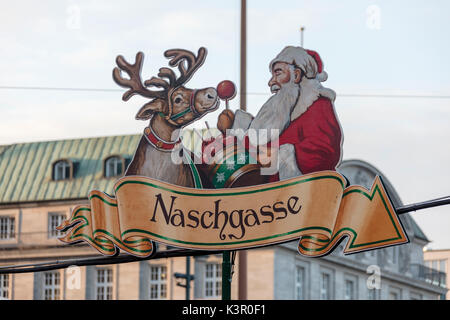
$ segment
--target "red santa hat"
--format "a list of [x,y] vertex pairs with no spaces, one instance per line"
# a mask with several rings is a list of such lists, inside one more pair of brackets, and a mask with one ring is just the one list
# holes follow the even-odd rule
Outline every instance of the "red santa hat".
[[312,50],[306,50],[301,47],[287,46],[271,61],[269,66],[271,71],[275,62],[284,62],[295,66],[301,69],[307,78],[312,79],[316,79],[321,82],[325,81],[327,78],[327,74],[323,70],[323,64],[322,60],[317,52]]

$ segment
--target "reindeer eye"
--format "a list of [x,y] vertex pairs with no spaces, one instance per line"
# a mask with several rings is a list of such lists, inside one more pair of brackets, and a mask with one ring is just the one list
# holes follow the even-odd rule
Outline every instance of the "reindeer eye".
[[176,97],[174,101],[174,102],[178,104],[179,103],[183,100],[179,97]]

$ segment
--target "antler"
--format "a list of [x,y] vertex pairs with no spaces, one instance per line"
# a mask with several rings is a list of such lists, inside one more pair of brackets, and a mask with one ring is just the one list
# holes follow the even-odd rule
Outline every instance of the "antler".
[[[180,72],[180,76],[176,79],[174,74],[172,70],[165,68],[160,69],[160,76],[164,76],[168,77],[171,81],[171,86],[173,82],[175,87],[183,84],[187,82],[192,76],[199,67],[204,63],[206,56],[206,49],[202,46],[198,51],[197,58],[192,52],[185,50],[181,49],[177,49],[167,50],[164,55],[168,58],[172,58],[169,62],[170,67],[177,66]],[[185,66],[184,61],[188,62],[187,63],[187,69]],[[169,76],[168,70],[171,72]],[[161,71],[163,74],[161,75]]]
[[[166,81],[153,77],[142,84],[141,76],[140,75],[142,67],[143,57],[144,56],[142,52],[138,52],[136,55],[136,59],[134,64],[128,63],[121,54],[115,59],[118,66],[113,69],[113,80],[119,85],[130,89],[123,94],[122,98],[125,102],[132,96],[136,94],[149,98],[166,98],[167,92],[170,86]],[[163,90],[155,91],[149,90],[146,86],[153,86],[163,88]],[[128,79],[122,77],[121,72],[123,70],[131,77]]]
[[[141,52],[136,53],[136,59],[134,64],[129,64],[122,55],[117,56],[116,61],[118,67],[113,68],[113,79],[119,85],[130,89],[124,93],[122,98],[125,102],[131,97],[136,94],[149,98],[157,98],[166,99],[169,90],[177,87],[187,82],[199,67],[204,63],[206,55],[206,49],[202,46],[198,51],[197,58],[192,52],[181,49],[166,50],[165,55],[167,58],[171,58],[169,62],[169,66],[178,66],[181,75],[177,78],[174,71],[169,68],[164,67],[159,69],[158,77],[153,77],[143,83],[141,79],[141,72],[144,54]],[[148,89],[149,85],[164,89],[155,91]],[[123,78],[120,71],[124,71],[129,75],[129,79]],[[162,79],[160,78],[167,78],[168,82]]]
[[174,72],[174,71],[168,68],[167,68],[164,67],[159,69],[158,77],[163,78],[163,77],[169,79],[169,85],[166,81],[159,79],[164,82],[165,82],[169,89],[170,88],[175,88],[176,76]]

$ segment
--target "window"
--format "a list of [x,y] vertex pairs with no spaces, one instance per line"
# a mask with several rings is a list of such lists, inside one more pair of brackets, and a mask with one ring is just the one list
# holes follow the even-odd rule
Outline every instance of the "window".
[[389,300],[398,300],[398,293],[396,292],[390,292],[389,295]]
[[298,266],[296,267],[295,280],[295,299],[300,300],[301,300],[305,299],[304,295],[305,289],[305,269],[302,267]]
[[429,260],[425,262],[425,265],[430,268],[434,269],[434,270],[442,272],[446,272],[446,261],[445,259],[443,260]]
[[384,251],[386,257],[386,261],[390,264],[392,264],[394,261],[394,254],[393,247],[389,247],[382,250]]
[[124,170],[124,159],[121,157],[117,156],[114,156],[110,157],[105,160],[104,169],[104,176],[107,177],[113,177],[122,175]]
[[345,297],[344,295],[345,300],[353,300],[356,298],[355,295],[355,282],[352,280],[347,279],[346,281],[345,279]]
[[366,255],[371,258],[377,257],[376,256],[376,250],[370,250],[366,252]]
[[419,293],[411,292],[410,295],[410,300],[423,300],[423,295]]
[[56,181],[64,180],[73,178],[72,177],[72,163],[67,160],[59,160],[53,164],[53,180]]
[[368,299],[371,300],[377,300],[378,298],[378,294],[379,290],[375,289],[368,289]]
[[167,270],[166,266],[155,266],[151,265],[150,268],[150,299],[167,299]]
[[426,266],[431,269],[438,270],[437,260],[428,260],[426,261],[425,262],[425,266]]
[[112,269],[106,268],[100,268],[102,269],[97,269],[96,280],[96,294],[95,299],[98,300],[112,300],[113,286],[113,273]]
[[389,290],[389,300],[400,300],[401,298],[401,289],[392,287]]
[[205,277],[205,298],[218,298],[221,296],[222,276],[222,268],[220,264],[214,263],[207,263],[205,267],[206,268]]
[[10,299],[9,292],[9,282],[10,284],[9,278],[9,274],[0,274],[0,300],[5,300]]
[[331,278],[330,274],[326,273],[322,273],[321,276],[321,284],[320,289],[321,287],[320,295],[320,299],[323,300],[330,300],[331,298]]
[[396,246],[392,247],[392,262],[393,264],[397,264],[398,262],[398,248],[399,247]]
[[60,235],[60,231],[56,230],[56,227],[62,224],[62,223],[66,218],[65,214],[59,213],[49,213],[48,218],[48,237],[50,238],[54,238],[59,236]]
[[344,277],[344,299],[347,300],[354,300],[358,299],[359,296],[358,291],[358,277],[354,275],[350,274],[345,274]]
[[440,267],[439,271],[440,269],[440,272],[445,272],[446,274],[446,260],[440,260],[439,263]]
[[13,217],[0,217],[0,240],[4,240],[13,239],[15,238],[15,218]]
[[57,270],[53,272],[45,272],[44,275],[43,294],[44,300],[59,300],[60,298],[60,274]]

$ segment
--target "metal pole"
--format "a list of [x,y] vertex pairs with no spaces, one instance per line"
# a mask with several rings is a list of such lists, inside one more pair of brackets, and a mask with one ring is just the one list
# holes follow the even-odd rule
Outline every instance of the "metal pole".
[[449,205],[450,203],[450,196],[445,196],[443,197],[426,201],[423,202],[406,205],[395,208],[397,214],[402,214],[413,211],[430,208],[443,205]]
[[186,291],[186,300],[190,300],[190,276],[190,256],[186,256]]
[[244,111],[248,110],[247,109],[246,92],[246,61],[246,30],[246,0],[241,0],[241,10],[240,33],[240,109]]
[[121,254],[114,257],[99,257],[96,255],[92,257],[61,260],[31,264],[16,265],[10,266],[0,266],[0,274],[11,273],[18,273],[39,272],[67,268],[74,266],[106,265],[124,263],[134,262],[146,260],[177,257],[196,256],[202,256],[220,254],[222,251],[208,251],[184,249],[171,249],[158,252],[149,257],[141,258],[126,254]]
[[247,250],[246,250],[239,251],[238,256],[239,269],[238,272],[238,299],[241,300],[247,300]]
[[[247,112],[247,96],[246,98],[247,90],[247,0],[241,0],[241,74],[240,87],[241,85],[240,94],[240,109]],[[238,267],[239,271],[238,278],[238,300],[247,300],[247,250],[241,250],[238,254]]]
[[[247,108],[246,93],[247,93],[246,84],[247,81],[246,76],[246,57],[247,37],[246,6],[246,0],[241,0],[241,45],[240,66],[241,64],[240,73],[240,109],[246,112]],[[238,300],[247,300],[247,250],[242,250],[238,252]]]
[[222,300],[231,300],[231,269],[230,252],[228,251],[223,251],[222,273]]

